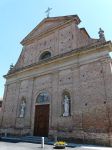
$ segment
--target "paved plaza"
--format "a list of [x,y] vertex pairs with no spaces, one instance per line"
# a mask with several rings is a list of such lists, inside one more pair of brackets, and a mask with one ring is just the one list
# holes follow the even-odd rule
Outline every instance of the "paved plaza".
[[[53,147],[53,145],[45,145],[44,149],[43,147],[42,149],[40,144],[25,143],[21,142],[17,143],[0,142],[0,150],[51,150],[55,149]],[[66,147],[66,149],[64,150],[112,150],[112,148],[110,147],[103,147],[95,146],[89,145],[91,146],[87,145],[88,146],[82,145],[78,145],[74,148]]]

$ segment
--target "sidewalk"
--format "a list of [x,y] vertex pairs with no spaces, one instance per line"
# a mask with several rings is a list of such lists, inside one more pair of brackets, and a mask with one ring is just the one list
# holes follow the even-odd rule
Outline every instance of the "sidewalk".
[[[25,143],[21,142],[19,143],[12,143],[4,142],[0,142],[0,150],[56,150],[54,149],[53,149],[53,145],[45,145],[44,149],[43,147],[42,149],[40,144]],[[79,145],[77,144],[75,148],[66,147],[65,150],[112,150],[112,148],[110,147],[102,147],[89,145],[85,146],[87,145]]]

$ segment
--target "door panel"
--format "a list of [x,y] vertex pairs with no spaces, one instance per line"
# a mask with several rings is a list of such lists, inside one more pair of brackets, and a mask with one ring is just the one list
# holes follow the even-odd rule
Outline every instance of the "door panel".
[[34,131],[34,135],[37,136],[48,136],[49,124],[49,105],[36,105],[35,108],[35,116]]

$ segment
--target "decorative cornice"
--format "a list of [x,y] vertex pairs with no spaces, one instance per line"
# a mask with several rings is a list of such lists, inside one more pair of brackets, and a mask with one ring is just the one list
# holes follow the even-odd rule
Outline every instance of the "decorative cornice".
[[70,20],[66,22],[52,28],[47,30],[48,31],[44,31],[41,33],[32,37],[29,37],[28,39],[24,39],[20,42],[24,47],[25,43],[26,45],[32,43],[32,41],[41,39],[42,38],[46,36],[48,35],[46,34],[48,34],[59,28],[63,27],[68,24],[72,22],[71,20]]
[[[57,29],[63,26],[63,27],[68,24],[74,21],[77,23],[75,24],[79,24],[81,22],[80,18],[76,15],[70,15],[72,16],[68,16],[56,17],[46,18],[42,21],[28,34],[20,43],[23,45],[24,45],[31,42],[32,41],[36,39],[37,40],[43,37],[43,34],[45,37],[45,34],[52,32]],[[62,21],[63,19],[64,22],[60,24],[50,28],[50,29],[47,30],[42,32],[43,33],[41,33],[37,35],[32,37],[31,34],[33,34],[40,26],[46,22],[53,22],[55,20],[56,21],[60,21],[61,20]]]
[[107,41],[109,42],[106,42],[94,45],[94,46],[89,45],[76,49],[73,50],[62,54],[57,55],[48,59],[39,61],[40,62],[34,63],[32,64],[21,68],[15,69],[14,69],[7,73],[9,74],[3,76],[6,78],[9,77],[15,74],[15,73],[24,71],[32,68],[36,66],[38,66],[42,64],[46,64],[57,60],[57,59],[61,59],[66,56],[68,57],[73,54],[78,55],[82,54],[83,53],[88,53],[86,52],[91,51],[95,49],[99,49],[100,47],[100,49],[104,47],[104,46],[108,46],[110,49],[111,52],[112,50],[112,45],[111,41]]

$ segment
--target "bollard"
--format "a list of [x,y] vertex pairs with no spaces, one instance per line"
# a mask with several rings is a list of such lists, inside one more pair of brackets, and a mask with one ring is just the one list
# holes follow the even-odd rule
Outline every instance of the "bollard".
[[41,148],[44,148],[44,137],[42,137],[41,146]]
[[5,132],[5,137],[7,137],[7,132]]
[[55,135],[54,138],[54,142],[57,142],[57,135]]
[[5,131],[5,137],[7,137],[7,128]]

